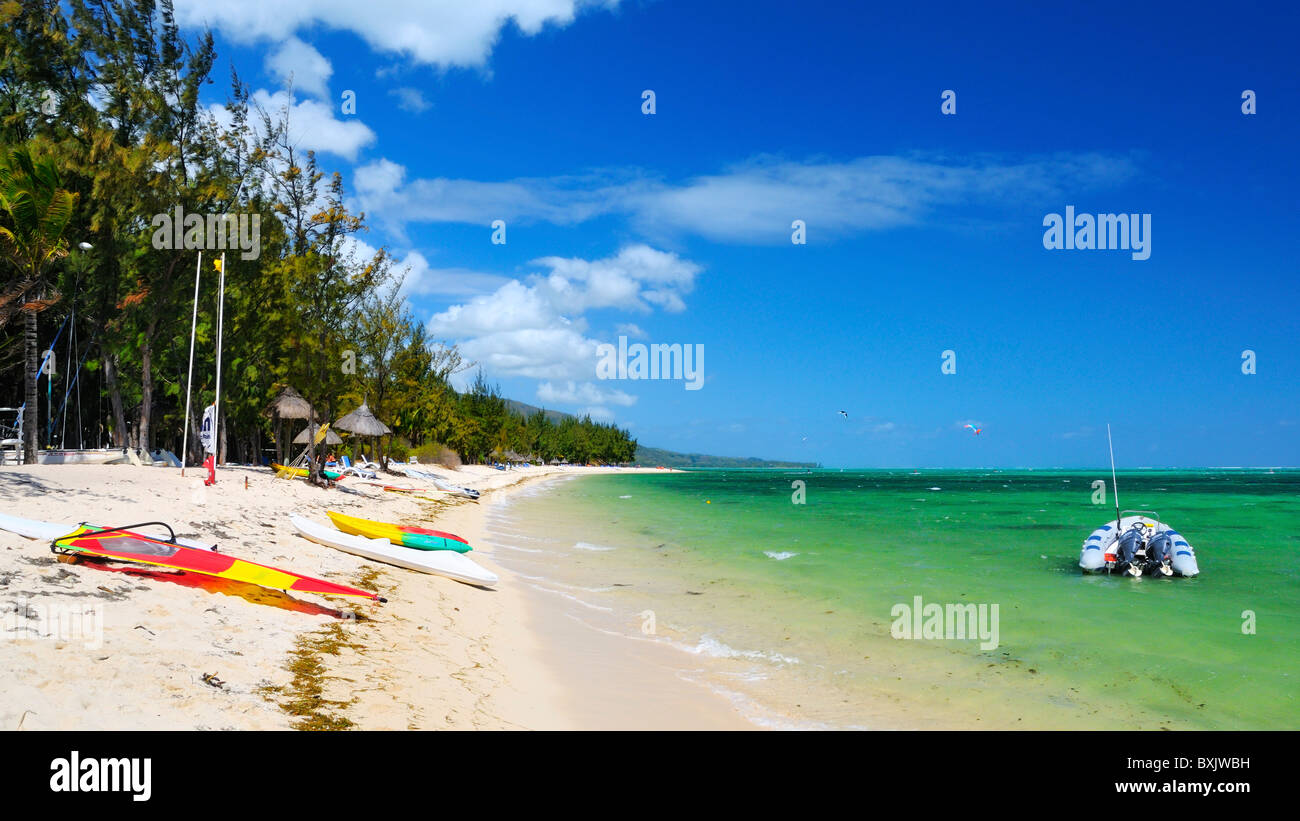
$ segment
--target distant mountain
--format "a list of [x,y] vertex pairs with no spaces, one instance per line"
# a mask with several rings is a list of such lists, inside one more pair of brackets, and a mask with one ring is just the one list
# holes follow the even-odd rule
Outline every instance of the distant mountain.
[[782,467],[815,468],[818,463],[796,462],[760,459],[755,457],[726,457],[692,453],[686,454],[638,445],[635,461],[640,465],[685,468],[719,467],[726,468],[763,468]]
[[552,422],[557,423],[573,415],[559,411],[544,409],[514,400],[510,399],[503,399],[508,410],[518,415],[526,417],[530,416],[539,411],[543,411],[547,419]]
[[[686,454],[638,445],[635,462],[641,465],[681,468],[700,467],[764,468],[769,467],[787,467],[810,468],[817,467],[817,463],[793,462],[758,459],[754,457],[724,457],[693,453]],[[559,422],[572,415],[560,411],[543,409],[529,404],[509,399],[504,399],[508,411],[526,417],[542,410],[551,422]]]

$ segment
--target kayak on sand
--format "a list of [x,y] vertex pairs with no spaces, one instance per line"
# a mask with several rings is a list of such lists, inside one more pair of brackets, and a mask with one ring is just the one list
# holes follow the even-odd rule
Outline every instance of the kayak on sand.
[[372,539],[349,534],[291,513],[289,518],[298,533],[309,540],[369,559],[416,571],[443,576],[460,582],[482,586],[492,586],[498,582],[498,577],[462,554],[450,550],[416,551],[396,545],[383,538]]
[[382,522],[351,516],[333,511],[326,511],[327,515],[337,528],[345,533],[373,539],[386,539],[396,545],[421,550],[450,550],[460,553],[468,552],[472,549],[469,544],[459,537],[452,534],[420,527]]
[[[291,476],[301,478],[309,475],[309,470],[305,468],[292,468],[274,463],[270,466],[278,473],[286,473]],[[323,470],[323,475],[328,479],[332,481],[339,481],[345,476],[341,472],[330,470]]]

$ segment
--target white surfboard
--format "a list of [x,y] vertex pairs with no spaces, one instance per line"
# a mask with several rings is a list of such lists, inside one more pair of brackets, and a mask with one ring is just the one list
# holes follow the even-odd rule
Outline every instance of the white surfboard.
[[462,554],[448,550],[423,551],[395,545],[385,539],[371,539],[344,533],[332,527],[320,524],[292,513],[289,518],[299,534],[312,541],[366,558],[403,568],[442,576],[472,585],[491,586],[499,582],[497,576]]
[[76,525],[68,525],[25,519],[4,514],[0,514],[0,529],[21,535],[27,538],[50,541],[71,533],[76,530]]
[[[51,541],[70,534],[77,530],[80,525],[47,522],[20,518],[5,514],[0,514],[0,529],[32,539]],[[216,550],[216,545],[210,542],[206,543],[178,537],[175,543],[188,547],[205,550]],[[145,534],[158,538],[166,538],[165,534],[161,534],[157,526],[141,529]],[[94,523],[98,526],[106,528],[110,526]]]

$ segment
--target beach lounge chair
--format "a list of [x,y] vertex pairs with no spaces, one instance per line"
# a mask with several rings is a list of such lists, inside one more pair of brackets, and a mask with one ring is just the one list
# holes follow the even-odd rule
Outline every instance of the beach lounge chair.
[[343,467],[341,472],[345,475],[349,475],[367,479],[378,479],[376,471],[352,465],[350,459],[346,455],[341,457]]

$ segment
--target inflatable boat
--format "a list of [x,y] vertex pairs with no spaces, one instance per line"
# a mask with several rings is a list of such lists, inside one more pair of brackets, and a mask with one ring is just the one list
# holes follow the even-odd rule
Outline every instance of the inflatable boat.
[[1125,510],[1119,517],[1097,528],[1085,539],[1081,549],[1079,566],[1086,573],[1118,573],[1133,576],[1174,576],[1192,577],[1200,574],[1193,548],[1182,534],[1160,520],[1158,514],[1152,511]]

